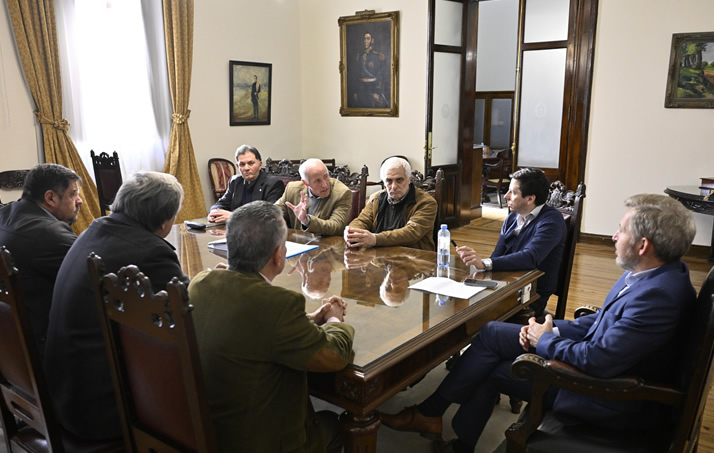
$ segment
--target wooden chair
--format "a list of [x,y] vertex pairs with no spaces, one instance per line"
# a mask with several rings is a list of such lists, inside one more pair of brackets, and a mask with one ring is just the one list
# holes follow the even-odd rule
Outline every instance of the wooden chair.
[[264,169],[270,175],[276,176],[282,180],[285,186],[290,182],[300,180],[299,170],[299,163],[294,163],[290,160],[284,159],[276,161],[268,157],[265,162]]
[[105,151],[96,156],[93,150],[90,150],[100,205],[101,214],[106,216],[123,181],[119,161],[118,155],[116,151],[110,157]]
[[203,374],[185,285],[176,278],[167,284],[167,290],[154,294],[149,280],[137,267],[132,265],[121,268],[117,274],[104,274],[101,258],[92,253],[87,260],[94,288],[112,373],[127,450],[144,453],[216,452],[212,423],[205,395]]
[[510,182],[510,176],[512,161],[512,153],[511,149],[506,149],[497,153],[495,158],[485,158],[483,164],[482,191],[482,202],[489,202],[488,189],[494,189],[498,200],[499,208],[503,208],[503,204],[501,194],[506,192]]
[[0,401],[0,420],[4,434],[6,452],[58,453],[67,452],[123,452],[123,445],[112,442],[92,442],[79,440],[62,430],[55,415],[47,387],[39,356],[33,336],[30,321],[19,286],[18,275],[19,271],[15,266],[10,252],[4,246],[0,248],[0,390],[2,394]]
[[330,177],[337,179],[346,185],[352,191],[352,206],[348,218],[348,223],[358,216],[364,207],[366,202],[366,191],[368,172],[368,167],[364,164],[361,169],[360,173],[350,173],[349,166],[336,166],[334,170],[330,172]]
[[212,158],[208,160],[209,178],[212,190],[216,201],[227,191],[230,179],[236,174],[236,169],[234,163],[229,160],[221,158]]
[[[30,171],[31,170],[9,170],[5,171],[0,171],[0,190],[6,190],[10,191],[20,189],[23,187],[25,178]],[[0,199],[0,207],[8,203],[3,203]]]
[[558,281],[555,293],[558,297],[556,312],[552,315],[556,319],[564,319],[566,310],[569,287],[576,246],[579,237],[583,208],[582,202],[586,195],[586,185],[581,181],[575,191],[568,190],[562,182],[556,181],[551,184],[547,204],[559,210],[562,214],[566,223],[567,231],[562,260],[558,275]]
[[[688,318],[682,321],[686,325],[684,342],[678,363],[661,363],[663,367],[676,367],[677,373],[674,385],[649,382],[637,376],[606,379],[592,377],[560,361],[544,359],[534,354],[524,354],[515,360],[511,369],[514,376],[520,380],[532,380],[532,397],[529,406],[519,420],[506,431],[508,453],[523,452],[582,451],[595,452],[696,452],[702,421],[702,415],[712,381],[712,360],[714,356],[714,268],[709,273],[701,289],[693,311]],[[674,412],[672,427],[657,431],[614,431],[587,424],[565,427],[555,418],[552,412],[544,409],[543,398],[550,385],[571,391],[608,399],[655,401],[672,407]]]
[[430,176],[426,177],[420,172],[416,170],[412,170],[412,181],[416,187],[420,188],[434,197],[438,205],[437,212],[434,223],[433,234],[434,243],[437,244],[437,236],[441,223],[446,223],[443,217],[441,208],[444,204],[443,195],[444,197],[444,171],[440,168],[435,171],[434,177]]
[[[335,169],[337,165],[336,164],[336,159],[332,158],[323,158],[322,161],[324,163],[328,170],[328,172],[333,172]],[[291,158],[290,163],[295,164],[299,167],[306,159],[300,159],[296,160]]]

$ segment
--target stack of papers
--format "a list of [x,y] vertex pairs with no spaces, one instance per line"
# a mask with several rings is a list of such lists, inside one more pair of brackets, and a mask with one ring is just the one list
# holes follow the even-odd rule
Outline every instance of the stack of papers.
[[467,286],[463,283],[459,282],[443,277],[429,277],[413,285],[409,286],[409,288],[460,299],[469,299],[486,288],[482,287]]
[[[313,244],[302,244],[289,241],[286,241],[287,252],[286,253],[286,258],[290,258],[294,256],[302,254],[318,248],[320,246]],[[208,247],[216,250],[227,251],[227,247],[226,238],[214,241],[208,243]]]

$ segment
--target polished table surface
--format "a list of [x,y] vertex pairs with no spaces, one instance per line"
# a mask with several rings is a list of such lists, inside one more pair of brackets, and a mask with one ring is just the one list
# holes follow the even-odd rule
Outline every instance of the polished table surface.
[[[323,298],[334,294],[342,296],[349,303],[345,321],[355,327],[354,360],[345,370],[335,373],[309,375],[311,393],[348,411],[341,419],[347,428],[345,443],[346,451],[374,451],[379,420],[374,411],[382,403],[435,367],[468,343],[481,326],[491,320],[507,318],[522,308],[521,299],[536,298],[535,285],[541,271],[478,273],[474,278],[491,278],[500,282],[495,290],[483,290],[469,300],[447,298],[408,289],[409,285],[436,273],[436,253],[400,247],[377,248],[360,251],[347,249],[341,237],[316,238],[310,234],[291,230],[288,239],[294,242],[318,244],[318,249],[288,259],[284,271],[274,279],[273,284],[306,294],[306,311],[316,310]],[[166,239],[176,247],[184,272],[191,278],[202,270],[225,261],[225,254],[213,253],[207,242],[223,238],[226,231],[221,227],[204,231],[188,230],[182,225],[176,225]],[[469,276],[469,269],[453,255],[448,277],[460,281]]]

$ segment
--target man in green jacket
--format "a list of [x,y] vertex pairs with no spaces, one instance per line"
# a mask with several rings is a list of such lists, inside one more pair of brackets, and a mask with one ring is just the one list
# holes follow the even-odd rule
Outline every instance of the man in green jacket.
[[437,212],[437,203],[433,197],[424,191],[415,187],[411,180],[411,166],[404,158],[392,157],[384,161],[380,169],[380,177],[386,189],[372,195],[358,217],[352,221],[343,234],[348,247],[368,248],[378,246],[402,246],[425,250],[434,251],[433,231]]
[[227,223],[228,269],[210,270],[198,274],[189,284],[189,298],[194,307],[193,316],[201,360],[206,382],[207,394],[220,452],[339,452],[342,446],[335,413],[313,412],[308,395],[307,372],[331,372],[341,370],[351,361],[354,329],[343,322],[346,309],[345,301],[336,296],[329,298],[316,312],[305,314],[305,298],[299,293],[272,285],[272,281],[285,267],[287,228],[278,207],[266,201],[257,201],[240,207],[232,213]]

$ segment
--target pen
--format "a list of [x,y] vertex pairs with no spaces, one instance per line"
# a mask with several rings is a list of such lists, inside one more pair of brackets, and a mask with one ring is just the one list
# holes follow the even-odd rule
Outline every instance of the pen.
[[453,239],[450,241],[452,245],[456,248],[458,248],[458,246],[454,240]]

